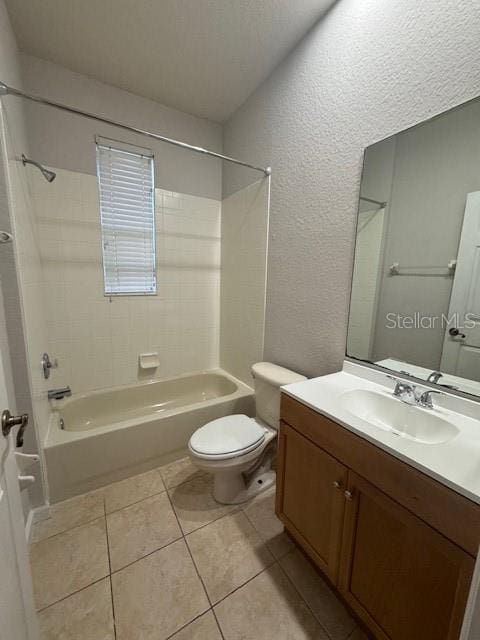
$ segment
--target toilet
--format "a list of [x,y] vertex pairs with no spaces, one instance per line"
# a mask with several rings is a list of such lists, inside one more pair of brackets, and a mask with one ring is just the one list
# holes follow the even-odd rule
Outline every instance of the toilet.
[[275,471],[271,468],[275,452],[276,437],[279,425],[280,407],[280,386],[305,380],[304,376],[272,363],[262,362],[253,365],[252,372],[254,383],[256,410],[256,418],[251,418],[243,414],[229,415],[212,421],[197,429],[191,437],[188,446],[190,458],[199,469],[213,474],[214,478],[213,496],[217,502],[224,504],[236,504],[244,502],[256,494],[275,484]]

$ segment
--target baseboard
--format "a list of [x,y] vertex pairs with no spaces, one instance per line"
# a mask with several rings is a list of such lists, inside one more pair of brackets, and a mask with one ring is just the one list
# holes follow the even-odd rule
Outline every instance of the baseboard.
[[25,532],[27,543],[30,541],[31,530],[33,525],[37,522],[50,518],[50,506],[47,504],[34,508],[30,509],[25,525]]

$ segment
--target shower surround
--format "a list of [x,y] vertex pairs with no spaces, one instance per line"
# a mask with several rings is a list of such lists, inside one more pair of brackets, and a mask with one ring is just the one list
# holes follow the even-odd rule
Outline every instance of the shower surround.
[[[100,218],[96,176],[54,168],[58,178],[52,183],[48,184],[38,172],[31,172],[29,176],[37,220],[39,241],[44,278],[43,291],[46,300],[49,333],[48,348],[52,357],[58,359],[58,368],[53,370],[49,387],[70,385],[75,393],[134,383],[151,377],[164,378],[187,372],[213,369],[219,366],[221,204],[219,200],[155,189],[158,294],[154,296],[115,296],[110,298],[104,296]],[[155,370],[141,371],[138,366],[139,353],[157,351],[161,365]]]

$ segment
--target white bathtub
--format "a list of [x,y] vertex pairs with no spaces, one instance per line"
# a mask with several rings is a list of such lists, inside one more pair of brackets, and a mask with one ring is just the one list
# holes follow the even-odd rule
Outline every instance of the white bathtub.
[[[254,414],[254,396],[251,388],[220,369],[166,380],[155,380],[135,385],[76,395],[61,401],[54,401],[45,447],[45,454],[50,501],[54,503],[155,467],[179,456],[185,449],[192,433],[208,421],[233,413]],[[64,423],[64,430],[60,426],[62,418]]]

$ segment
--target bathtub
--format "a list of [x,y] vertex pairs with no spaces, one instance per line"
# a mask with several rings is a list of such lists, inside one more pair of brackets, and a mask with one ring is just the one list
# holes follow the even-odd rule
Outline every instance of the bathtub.
[[130,386],[125,386],[82,394],[73,394],[70,398],[53,402],[45,446],[45,456],[50,502],[54,503],[153,468],[176,458],[185,451],[191,434],[206,422],[233,413],[254,414],[254,395],[252,389],[222,370],[215,370],[163,380],[154,380]]

